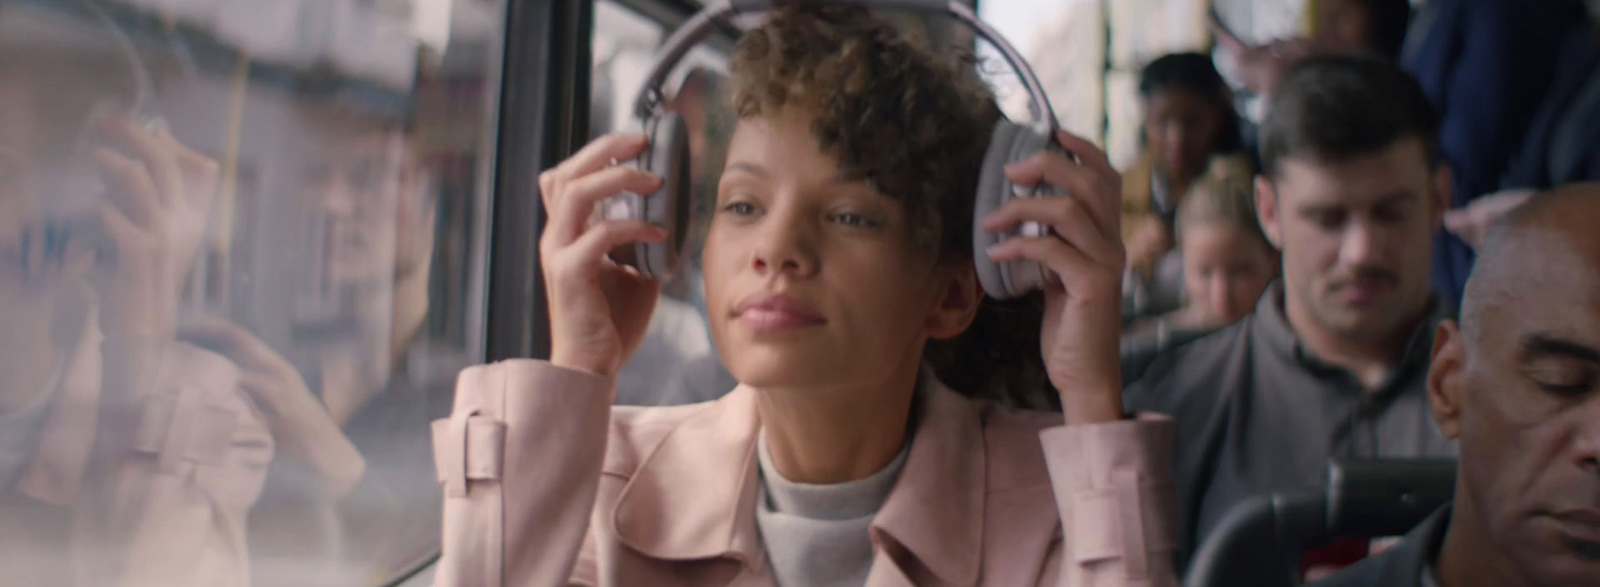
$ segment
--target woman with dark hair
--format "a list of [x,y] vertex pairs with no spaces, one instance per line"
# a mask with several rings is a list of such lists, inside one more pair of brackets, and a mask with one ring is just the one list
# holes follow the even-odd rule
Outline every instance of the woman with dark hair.
[[[741,385],[718,401],[670,408],[612,408],[614,376],[642,337],[659,285],[607,261],[604,252],[621,243],[664,239],[661,230],[644,222],[589,221],[594,204],[622,190],[651,194],[660,177],[607,162],[635,157],[645,145],[643,135],[605,136],[540,178],[550,220],[539,248],[550,301],[552,359],[518,360],[468,369],[461,374],[454,415],[435,425],[436,452],[446,493],[443,553],[437,572],[440,585],[1173,585],[1169,481],[1170,421],[1125,417],[1120,402],[1118,287],[1123,263],[1116,214],[1118,176],[1092,144],[1064,132],[1054,138],[1080,162],[1048,151],[1005,169],[1012,183],[1071,188],[1072,198],[1017,198],[981,220],[983,229],[1003,232],[1026,220],[1052,226],[1053,236],[1012,239],[983,252],[994,260],[1034,259],[1054,272],[1045,292],[1003,307],[985,299],[974,270],[972,225],[979,174],[998,109],[967,61],[946,64],[858,6],[804,4],[779,8],[740,40],[733,59],[736,123],[706,237],[702,262],[708,312],[719,357]],[[1008,355],[1031,357],[1063,407],[1063,414],[1022,412],[999,405],[1033,393],[997,361]],[[1025,315],[1042,334],[1017,347],[959,343],[987,332],[1023,340],[998,320]]]
[[[1144,116],[1142,140],[1146,149],[1123,177],[1122,226],[1130,269],[1147,277],[1157,262],[1173,248],[1172,222],[1178,206],[1190,187],[1212,164],[1213,156],[1238,151],[1240,144],[1239,119],[1232,105],[1231,92],[1208,56],[1194,52],[1164,55],[1148,64],[1141,73],[1139,87],[1140,103]],[[1241,156],[1232,156],[1214,163],[1237,174],[1250,175],[1250,163]]]

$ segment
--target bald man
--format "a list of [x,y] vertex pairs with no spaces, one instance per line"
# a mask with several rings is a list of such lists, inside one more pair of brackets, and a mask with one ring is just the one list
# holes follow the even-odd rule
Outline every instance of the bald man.
[[1460,463],[1455,502],[1430,517],[1392,550],[1349,568],[1321,586],[1532,587],[1600,585],[1600,232],[1593,227],[1600,216],[1600,184],[1582,184],[1531,199],[1493,229],[1466,289],[1460,325],[1446,321],[1437,330],[1427,388],[1434,416],[1444,434],[1459,441]]

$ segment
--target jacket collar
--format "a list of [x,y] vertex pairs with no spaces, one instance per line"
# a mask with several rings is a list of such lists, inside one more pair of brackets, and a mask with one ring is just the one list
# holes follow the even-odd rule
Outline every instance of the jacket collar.
[[[620,542],[644,555],[668,561],[731,557],[752,569],[763,569],[767,561],[755,520],[755,500],[759,483],[756,445],[761,427],[756,407],[756,391],[741,385],[729,394],[682,420],[646,455],[620,493],[612,523]],[[986,485],[983,430],[977,413],[969,401],[924,373],[918,393],[922,394],[916,430],[902,475],[872,523],[872,539],[879,550],[889,541],[909,552],[926,568],[952,584],[975,584],[980,567]]]
[[759,467],[755,448],[760,428],[755,391],[742,385],[676,424],[643,458],[619,494],[612,524],[620,542],[647,556],[667,560],[690,560],[732,556],[754,570],[763,568],[766,562],[755,521],[754,509]]
[[979,575],[984,529],[986,486],[985,441],[979,415],[970,402],[925,373],[919,423],[901,478],[873,522],[874,541],[881,549],[885,540],[891,540],[903,547],[946,583],[960,585],[976,584]]
[[[1279,359],[1321,375],[1348,374],[1345,369],[1323,361],[1309,348],[1304,346],[1286,317],[1284,282],[1279,280],[1271,284],[1260,299],[1254,314],[1249,320],[1253,335],[1261,339]],[[1380,387],[1382,396],[1399,387],[1396,383],[1409,378],[1414,371],[1425,370],[1429,363],[1433,339],[1438,323],[1455,315],[1450,305],[1437,296],[1431,296],[1427,312],[1415,325],[1400,356],[1396,357],[1387,382]]]

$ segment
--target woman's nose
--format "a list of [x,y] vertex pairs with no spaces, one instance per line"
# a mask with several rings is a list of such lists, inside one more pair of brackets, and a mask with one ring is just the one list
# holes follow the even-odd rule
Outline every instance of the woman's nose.
[[809,276],[815,272],[817,265],[814,228],[807,225],[804,219],[793,213],[775,211],[768,214],[756,232],[757,238],[751,250],[752,269],[761,274],[780,272],[795,277]]

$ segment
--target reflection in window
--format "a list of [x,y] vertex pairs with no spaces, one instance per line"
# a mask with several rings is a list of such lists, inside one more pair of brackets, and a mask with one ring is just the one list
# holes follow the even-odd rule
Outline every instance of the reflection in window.
[[440,498],[433,468],[429,423],[449,412],[455,371],[482,358],[482,270],[490,127],[503,4],[497,0],[406,2],[327,0],[312,2],[0,0],[0,577],[15,585],[362,585],[387,583],[425,562],[438,549]]

